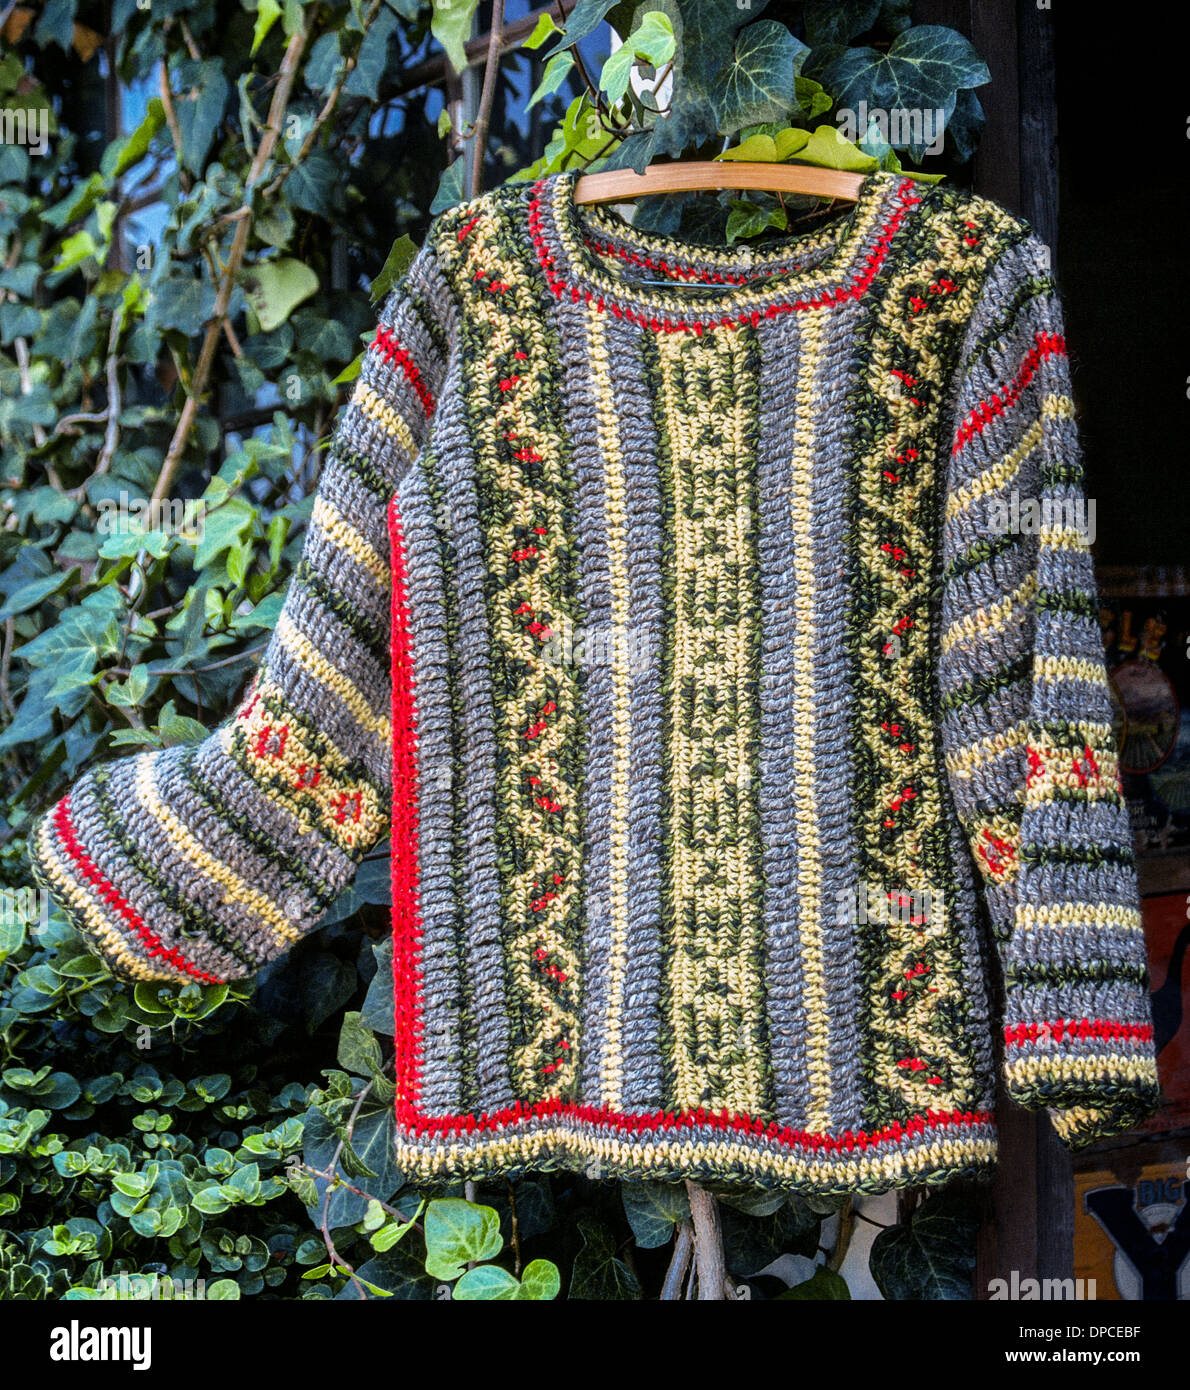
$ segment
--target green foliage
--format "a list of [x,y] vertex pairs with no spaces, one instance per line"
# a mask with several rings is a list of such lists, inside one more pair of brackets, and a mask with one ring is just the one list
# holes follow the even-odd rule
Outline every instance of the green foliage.
[[[88,766],[138,750],[194,742],[232,709],[274,625],[300,549],[322,455],[381,300],[413,256],[428,216],[464,198],[464,160],[445,120],[401,79],[438,45],[459,68],[476,0],[233,0],[185,9],[114,0],[105,65],[67,3],[46,5],[0,60],[0,105],[48,116],[46,148],[0,145],[0,884],[30,890],[24,844],[32,821]],[[409,1185],[393,1163],[391,951],[387,942],[388,860],[368,860],[316,933],[246,986],[134,986],[111,979],[56,913],[0,918],[0,1298],[637,1299],[656,1297],[691,1214],[682,1186],[602,1183],[561,1173],[433,1190]],[[715,0],[579,0],[564,27],[543,18],[523,48],[543,60],[532,103],[547,134],[535,148],[505,110],[492,112],[489,164],[516,179],[576,166],[639,167],[656,157],[790,159],[845,169],[899,168],[907,143],[837,135],[841,106],[895,100],[945,109],[956,157],[969,156],[982,118],[973,91],[987,75],[968,43],[946,30],[913,28],[905,0],[740,6]],[[817,1261],[831,1200],[720,1193],[729,1273],[757,1297],[844,1298],[845,1284]],[[955,1296],[971,1229],[930,1204],[878,1241],[872,1264],[888,1296]],[[733,239],[786,230],[798,199],[645,199],[642,227]],[[626,42],[593,71],[575,53],[607,21]],[[96,137],[94,112],[117,109],[121,87],[130,127]],[[765,1270],[786,1256],[806,1275],[788,1292]],[[155,489],[173,521],[151,509]]]
[[885,1298],[897,1300],[971,1300],[975,1265],[975,1240],[980,1224],[980,1211],[974,1196],[962,1189],[944,1189],[917,1207],[907,1221],[880,1232],[872,1246],[869,1270]]

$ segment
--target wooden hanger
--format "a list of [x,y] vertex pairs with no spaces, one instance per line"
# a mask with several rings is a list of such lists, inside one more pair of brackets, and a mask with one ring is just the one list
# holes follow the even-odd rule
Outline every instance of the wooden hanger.
[[702,161],[677,161],[649,164],[641,175],[632,170],[614,170],[581,175],[574,186],[573,201],[578,204],[620,201],[649,194],[701,190],[750,189],[857,201],[866,175],[796,164],[716,160]]

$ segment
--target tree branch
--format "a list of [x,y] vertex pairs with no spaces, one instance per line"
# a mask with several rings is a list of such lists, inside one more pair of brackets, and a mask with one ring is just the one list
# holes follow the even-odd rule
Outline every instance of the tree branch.
[[476,118],[470,138],[472,143],[471,197],[475,198],[481,195],[483,184],[484,160],[492,105],[494,98],[499,65],[501,36],[503,31],[505,0],[492,0],[491,24],[483,83]]
[[[151,499],[157,503],[168,495],[198,413],[199,406],[214,362],[216,344],[226,318],[236,280],[247,247],[252,221],[251,216],[245,216],[237,224],[228,263],[217,292],[214,315],[208,324],[188,393]],[[277,143],[308,35],[308,28],[303,24],[287,46],[264,130],[247,178],[245,188],[249,204],[252,191],[260,179]]]

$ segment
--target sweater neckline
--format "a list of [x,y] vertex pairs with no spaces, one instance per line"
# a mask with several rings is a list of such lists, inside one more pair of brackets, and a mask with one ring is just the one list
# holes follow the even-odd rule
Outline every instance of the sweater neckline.
[[[719,242],[705,244],[639,229],[599,204],[575,204],[573,190],[582,171],[574,169],[543,176],[532,184],[528,229],[555,296],[592,301],[641,323],[652,323],[658,314],[676,315],[681,325],[701,326],[757,320],[791,310],[821,307],[860,297],[874,277],[892,234],[910,205],[919,201],[913,181],[883,170],[865,175],[854,206],[844,215],[816,230],[788,235],[759,248]],[[648,279],[673,279],[673,284],[643,285],[611,269],[616,262],[645,271]],[[735,285],[730,289],[703,289],[706,283]]]

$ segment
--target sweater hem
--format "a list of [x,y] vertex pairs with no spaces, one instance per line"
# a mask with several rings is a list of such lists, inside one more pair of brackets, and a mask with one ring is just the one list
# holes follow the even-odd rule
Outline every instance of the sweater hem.
[[813,1135],[770,1127],[755,1131],[747,1117],[726,1117],[728,1123],[696,1122],[680,1116],[670,1127],[650,1127],[655,1116],[620,1117],[642,1123],[635,1134],[598,1112],[590,1121],[576,1113],[532,1116],[512,1125],[443,1134],[416,1133],[417,1123],[397,1126],[396,1163],[409,1182],[516,1177],[537,1171],[572,1171],[596,1179],[673,1182],[687,1179],[826,1194],[873,1193],[908,1187],[941,1185],[960,1178],[988,1180],[996,1167],[997,1147],[995,1119],[990,1114],[917,1116],[874,1134]]

